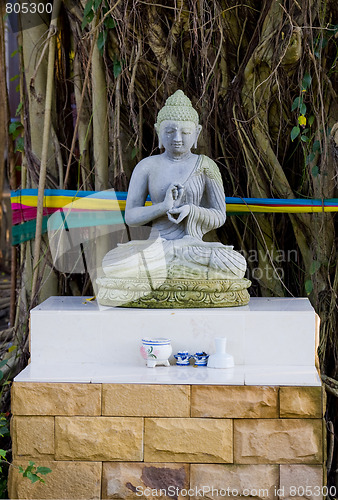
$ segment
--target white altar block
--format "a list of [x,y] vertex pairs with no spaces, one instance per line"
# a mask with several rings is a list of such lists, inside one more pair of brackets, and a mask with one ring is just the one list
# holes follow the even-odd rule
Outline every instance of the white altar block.
[[214,338],[222,336],[227,337],[227,352],[234,356],[236,366],[276,367],[280,366],[307,367],[315,367],[316,334],[315,329],[315,312],[307,298],[252,298],[247,306],[227,308],[173,309],[100,308],[95,301],[89,302],[83,297],[51,297],[31,311],[31,365],[74,366],[79,365],[144,367],[144,361],[140,355],[141,339],[145,337],[167,337],[172,340],[173,354],[180,350],[187,350],[192,354],[199,351],[214,352]]

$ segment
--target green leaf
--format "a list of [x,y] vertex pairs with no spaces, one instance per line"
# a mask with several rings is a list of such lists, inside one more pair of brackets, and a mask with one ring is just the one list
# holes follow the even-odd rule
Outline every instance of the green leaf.
[[132,149],[131,158],[134,159],[138,153],[138,149],[139,148],[135,147]]
[[321,48],[325,48],[328,44],[328,40],[325,36],[321,41],[320,44]]
[[94,1],[95,0],[88,0],[85,6],[83,15],[85,16],[83,17],[87,17],[88,15],[92,10],[93,5]]
[[21,129],[22,125],[20,122],[12,122],[9,127],[9,134],[11,135],[13,139],[16,139],[19,135],[21,133]]
[[3,433],[7,433],[9,432],[8,427],[8,423],[6,419],[5,418],[1,420],[0,425],[0,433],[5,434]]
[[38,481],[40,480],[39,476],[38,476],[34,473],[28,471],[26,475],[27,478],[30,479],[31,483],[33,484]]
[[317,272],[321,266],[321,262],[317,261],[319,260],[315,260],[311,263],[310,270],[310,274],[311,276]]
[[109,29],[114,29],[116,27],[116,23],[114,19],[112,17],[108,16],[104,21],[104,25]]
[[10,123],[9,128],[9,132],[10,134],[14,134],[16,130],[20,127],[21,127],[21,123],[17,121],[18,122],[14,122]]
[[304,142],[309,142],[309,138],[305,135],[301,135],[300,139]]
[[83,20],[81,24],[81,30],[83,31],[86,26],[87,26],[88,22],[87,18],[85,18],[87,17],[83,18]]
[[293,102],[292,106],[291,111],[293,111],[299,107],[302,102],[302,97],[297,97]]
[[18,124],[14,122],[12,122],[9,126],[9,133],[12,134],[15,132],[18,126]]
[[87,25],[88,24],[93,20],[95,14],[92,10],[83,20],[81,26],[82,31]]
[[23,137],[19,137],[16,142],[16,145],[15,152],[24,152],[24,139]]
[[307,280],[305,283],[305,290],[308,296],[313,290],[313,284],[312,280]]
[[0,370],[0,380],[2,380],[4,376],[3,372]]
[[10,435],[9,429],[8,429],[7,425],[5,425],[0,427],[0,437],[5,437]]
[[90,23],[93,19],[95,15],[95,14],[92,10],[86,17],[87,21]]
[[115,78],[117,78],[121,72],[122,70],[121,61],[120,61],[115,57],[113,64],[113,73]]
[[16,110],[15,114],[16,116],[19,115],[20,112],[23,106],[23,104],[24,103],[20,102]]
[[303,90],[307,90],[310,87],[312,79],[311,75],[308,73],[306,73],[303,78],[302,83],[302,88]]
[[103,50],[105,43],[107,39],[108,32],[106,31],[101,31],[99,34],[97,43],[99,51],[101,54],[101,55],[103,54]]
[[300,113],[303,115],[305,115],[307,110],[307,108],[305,104],[303,102],[300,106]]
[[51,469],[47,467],[40,466],[38,467],[37,468],[36,473],[39,474],[46,475],[52,472],[52,470]]
[[0,429],[0,437],[5,437],[10,436],[10,434],[9,430],[7,426],[2,426]]
[[6,359],[1,361],[0,362],[0,368],[1,368],[7,364],[8,362],[8,360]]
[[319,173],[319,169],[317,165],[313,167],[311,171],[311,172],[313,176],[313,177],[317,177]]
[[309,126],[312,126],[314,122],[315,118],[314,115],[311,115],[308,120]]
[[314,153],[310,153],[306,158],[306,165],[310,164],[314,159],[315,158],[315,154]]
[[22,466],[19,466],[19,473],[23,473],[22,474],[24,473],[24,468],[23,470]]
[[312,147],[313,152],[321,151],[320,150],[320,141],[316,140],[315,140],[313,144],[313,149]]
[[10,82],[12,82],[19,78],[19,74],[16,75],[11,78],[10,77]]
[[291,132],[291,139],[293,142],[295,138],[297,138],[300,133],[300,127],[296,126],[295,128],[294,126]]
[[95,13],[98,10],[102,2],[102,0],[94,0],[93,6]]
[[6,452],[7,454],[6,450],[0,449],[0,457],[4,459],[6,458]]

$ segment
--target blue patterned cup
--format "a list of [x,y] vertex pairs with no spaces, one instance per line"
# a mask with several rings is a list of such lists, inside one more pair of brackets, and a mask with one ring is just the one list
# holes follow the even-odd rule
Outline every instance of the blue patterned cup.
[[189,361],[192,356],[190,355],[188,351],[179,351],[178,353],[174,355],[175,359],[177,360],[176,363],[179,366],[185,366],[189,365]]
[[197,352],[192,356],[195,360],[194,366],[207,366],[207,361],[209,357],[209,356],[207,353],[203,352]]

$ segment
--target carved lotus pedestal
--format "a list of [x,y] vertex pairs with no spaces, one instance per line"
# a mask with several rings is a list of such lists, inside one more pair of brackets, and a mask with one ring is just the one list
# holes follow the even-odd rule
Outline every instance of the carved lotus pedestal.
[[104,306],[113,306],[147,308],[157,308],[161,309],[172,308],[219,308],[248,305],[250,298],[248,289],[251,283],[248,279],[224,280],[220,279],[216,280],[174,279],[161,280],[112,278],[99,278],[97,282],[99,289],[97,298],[99,303]]

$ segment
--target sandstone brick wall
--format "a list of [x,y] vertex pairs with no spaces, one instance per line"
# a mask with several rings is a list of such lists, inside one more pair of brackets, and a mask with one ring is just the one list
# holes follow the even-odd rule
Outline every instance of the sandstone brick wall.
[[[10,468],[9,491],[11,499],[121,499],[156,498],[155,489],[168,498],[186,498],[190,488],[190,498],[237,498],[241,495],[269,499],[277,498],[279,493],[282,498],[301,498],[301,494],[289,495],[290,487],[309,489],[306,498],[322,498],[315,489],[323,487],[324,461],[323,395],[321,387],[195,386],[175,385],[40,383],[14,383],[12,391],[12,433],[14,466]],[[46,477],[46,484],[32,483],[17,472],[16,465],[25,466],[30,460],[53,469]]]

